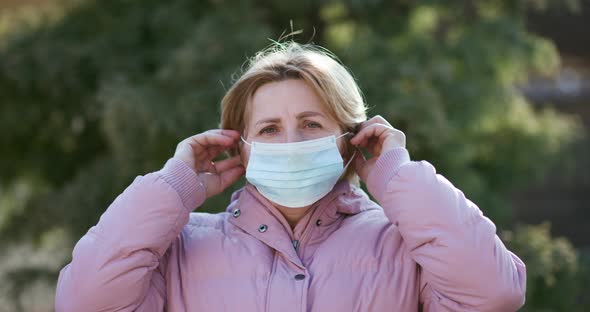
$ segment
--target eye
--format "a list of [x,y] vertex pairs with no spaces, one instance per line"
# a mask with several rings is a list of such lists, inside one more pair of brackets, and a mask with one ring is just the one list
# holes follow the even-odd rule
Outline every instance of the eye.
[[319,123],[311,121],[306,123],[306,127],[311,128],[322,128],[322,127]]
[[279,130],[274,126],[269,126],[264,128],[258,133],[263,134],[272,134],[277,132]]

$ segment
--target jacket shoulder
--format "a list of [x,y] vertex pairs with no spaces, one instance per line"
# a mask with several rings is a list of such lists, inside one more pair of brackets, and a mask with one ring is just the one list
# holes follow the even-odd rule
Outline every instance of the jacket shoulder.
[[356,189],[352,191],[354,200],[347,200],[338,204],[342,207],[337,208],[339,212],[345,215],[343,226],[349,226],[356,227],[360,226],[374,229],[391,226],[390,223],[384,212],[383,208],[368,197],[365,192],[360,189]]
[[225,212],[215,213],[205,213],[199,212],[190,214],[189,220],[173,244],[185,251],[183,256],[191,258],[196,255],[201,258],[206,254],[211,255],[218,254],[222,257],[221,250],[224,249],[223,243],[227,238],[234,227],[228,221],[228,217],[229,213]]
[[[376,203],[367,199],[363,204],[363,209],[357,213],[345,216],[336,234],[339,239],[348,242],[347,244],[356,243],[359,249],[368,248],[377,248],[380,250],[388,250],[388,254],[397,254],[401,256],[405,256],[404,241],[398,226],[390,221],[386,215],[382,207]],[[365,252],[371,252],[369,249]]]
[[228,224],[228,219],[229,213],[227,212],[212,213],[200,212],[194,212],[190,214],[189,219],[183,230],[185,233],[186,231],[193,232],[214,231],[225,230]]

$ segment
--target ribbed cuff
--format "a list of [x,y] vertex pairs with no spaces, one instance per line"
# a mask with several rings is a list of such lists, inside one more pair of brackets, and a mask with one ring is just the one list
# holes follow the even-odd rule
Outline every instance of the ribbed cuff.
[[162,178],[176,190],[181,198],[182,201],[185,208],[192,210],[201,205],[202,205],[206,198],[207,198],[205,186],[195,172],[185,163],[181,160],[176,158],[170,158],[159,172]]
[[381,155],[378,159],[373,169],[369,174],[367,181],[367,187],[372,196],[379,200],[384,192],[387,184],[398,172],[403,165],[410,162],[409,152],[403,147],[397,147]]

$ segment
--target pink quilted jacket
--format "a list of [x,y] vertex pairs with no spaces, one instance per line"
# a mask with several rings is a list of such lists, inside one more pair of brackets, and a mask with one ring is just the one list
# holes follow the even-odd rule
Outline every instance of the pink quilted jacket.
[[524,304],[526,272],[524,263],[506,248],[496,234],[496,227],[476,206],[427,162],[410,161],[407,150],[398,147],[380,157],[367,182],[368,189],[379,204],[370,200],[362,190],[342,180],[291,230],[285,219],[252,185],[248,185],[233,195],[226,213],[190,213],[205,201],[205,192],[195,173],[179,159],[171,158],[162,170],[139,177],[114,201],[100,219],[76,245],[71,262],[60,273],[56,297],[56,311],[279,311],[445,311],[515,311]]

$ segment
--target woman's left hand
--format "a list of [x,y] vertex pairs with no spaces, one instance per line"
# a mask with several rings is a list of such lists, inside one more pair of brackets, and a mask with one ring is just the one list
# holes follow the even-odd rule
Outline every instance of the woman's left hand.
[[355,161],[355,167],[357,173],[363,182],[366,182],[369,174],[373,169],[376,162],[379,156],[397,147],[405,147],[406,141],[405,134],[401,131],[395,128],[381,116],[377,115],[362,123],[358,132],[349,142],[354,145],[368,150],[371,155],[370,159],[366,159],[361,153],[357,153]]

